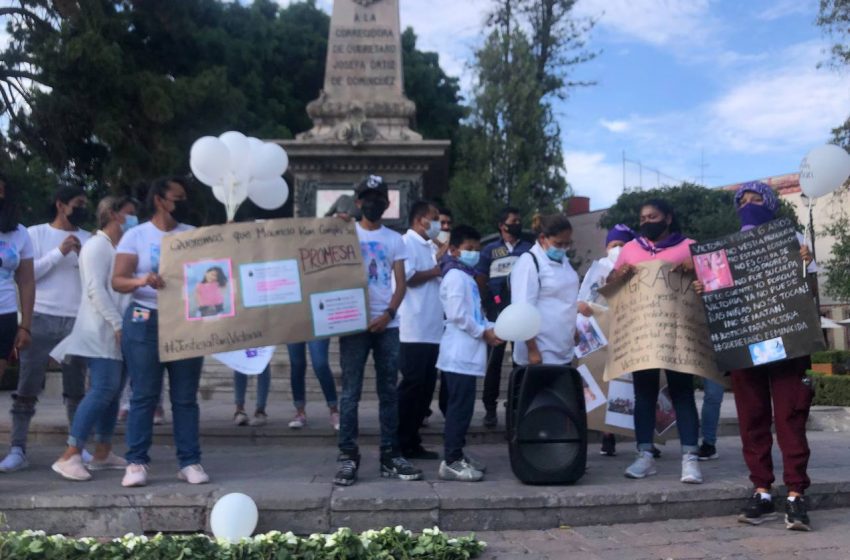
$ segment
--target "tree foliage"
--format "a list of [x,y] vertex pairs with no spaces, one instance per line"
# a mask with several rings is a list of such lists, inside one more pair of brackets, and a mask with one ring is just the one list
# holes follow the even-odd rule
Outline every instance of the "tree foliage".
[[[262,138],[287,139],[312,126],[305,105],[317,97],[323,82],[330,17],[311,0],[292,3],[283,9],[273,0],[254,0],[250,4],[209,0],[152,1],[148,0],[14,0],[14,12],[6,12],[13,41],[0,56],[0,94],[15,95],[19,104],[3,103],[12,121],[6,142],[17,169],[46,169],[54,178],[86,184],[95,196],[110,189],[124,190],[141,179],[188,171],[188,153],[192,142],[200,136],[234,130]],[[426,137],[452,137],[463,114],[457,81],[443,73],[436,54],[417,51],[415,34],[410,29],[403,35],[405,87],[417,107],[420,127]],[[14,71],[28,71],[29,78],[16,77]]]
[[[690,183],[684,183],[678,186],[627,192],[621,195],[613,206],[609,208],[600,221],[600,226],[607,229],[621,223],[627,225],[637,231],[639,227],[639,210],[645,202],[654,198],[662,198],[670,203],[685,235],[698,241],[708,241],[740,230],[740,223],[734,208],[734,192],[708,188]],[[793,207],[780,198],[780,216],[792,219],[799,231],[801,228]]]
[[[850,0],[820,0],[817,25],[821,27],[825,33],[833,37],[835,41],[831,47],[829,65],[836,69],[842,69],[850,64]],[[832,130],[835,143],[850,150],[850,117],[843,124]]]
[[566,98],[570,89],[582,84],[568,78],[575,66],[595,56],[585,50],[585,38],[594,22],[576,19],[572,13],[575,2],[571,0],[495,0],[488,24],[486,41],[475,54],[474,69],[476,73],[471,116],[461,139],[448,200],[459,216],[459,220],[486,230],[492,229],[495,212],[503,205],[517,206],[526,219],[534,212],[556,211],[570,194],[565,172],[561,142],[561,131],[552,106],[553,101]]

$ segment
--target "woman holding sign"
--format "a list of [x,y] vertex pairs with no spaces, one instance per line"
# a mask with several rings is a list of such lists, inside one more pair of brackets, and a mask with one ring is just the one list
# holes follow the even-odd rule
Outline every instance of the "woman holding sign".
[[154,415],[161,394],[164,369],[168,369],[169,386],[174,428],[173,432],[180,469],[177,477],[192,484],[207,483],[209,478],[200,464],[198,387],[204,358],[192,358],[163,363],[159,361],[158,340],[157,290],[165,285],[159,273],[160,246],[164,236],[191,230],[192,226],[182,223],[188,218],[189,204],[185,179],[175,177],[156,180],[147,194],[147,207],[152,216],[149,221],[128,231],[118,244],[112,286],[119,293],[132,293],[132,302],[124,313],[122,333],[122,350],[133,389],[126,431],[127,447],[126,459],[128,463],[122,483],[126,487],[143,486],[147,484],[148,451],[152,442]]
[[[783,462],[785,484],[788,490],[785,521],[787,529],[807,531],[811,530],[804,493],[810,484],[807,468],[810,453],[806,433],[806,425],[814,392],[806,372],[811,366],[810,356],[777,361],[745,369],[732,370],[731,375],[739,422],[744,458],[750,472],[750,479],[755,488],[753,494],[738,516],[740,522],[757,525],[776,517],[776,509],[771,493],[771,486],[775,479],[773,472],[771,422],[773,418]],[[743,231],[762,225],[776,218],[779,208],[779,200],[771,188],[762,182],[745,183],[735,194],[735,204]],[[817,270],[802,236],[798,234],[801,247],[800,254],[810,273]],[[708,287],[702,282],[696,281],[693,286],[696,292],[702,294]]]
[[[635,265],[656,259],[687,269],[693,268],[689,247],[694,241],[685,237],[682,233],[671,206],[665,200],[653,199],[644,203],[640,210],[640,235],[624,246],[615,265],[615,269],[609,278],[609,282],[625,282],[635,271]],[[625,470],[625,477],[640,479],[657,473],[653,452],[653,438],[656,426],[656,409],[659,391],[660,369],[650,369],[633,372],[635,399],[634,421],[638,452],[636,460]],[[683,456],[681,482],[699,484],[703,479],[699,465],[698,448],[699,423],[695,401],[692,375],[665,369],[670,395],[675,409]]]

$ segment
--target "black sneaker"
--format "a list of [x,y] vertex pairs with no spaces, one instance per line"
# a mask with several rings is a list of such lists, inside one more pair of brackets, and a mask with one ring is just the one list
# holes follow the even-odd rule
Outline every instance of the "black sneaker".
[[703,442],[699,448],[697,453],[700,461],[704,461],[713,460],[718,458],[718,454],[715,445],[709,444]]
[[811,531],[811,527],[809,517],[807,513],[807,504],[804,497],[800,496],[793,500],[786,500],[786,512],[785,519],[786,529],[800,531]]
[[386,454],[381,456],[380,465],[380,472],[382,477],[387,478],[396,478],[407,481],[413,481],[422,479],[422,471],[414,466],[406,459],[400,455],[392,455]]
[[653,445],[651,452],[653,456],[653,458],[657,459],[660,458],[662,453],[660,449]]
[[487,428],[493,428],[497,427],[498,423],[498,418],[496,410],[488,410],[485,414],[483,421],[483,426]]
[[738,518],[739,522],[755,525],[759,525],[768,520],[776,519],[777,516],[774,503],[772,499],[763,499],[760,493],[756,492],[749,499],[746,505],[740,512]]
[[357,472],[359,467],[360,455],[356,453],[347,453],[343,452],[338,456],[337,463],[337,471],[334,480],[334,484],[342,486],[350,486],[357,480]]
[[440,458],[439,453],[425,449],[422,445],[416,446],[418,447],[407,449],[402,451],[402,456],[407,459],[426,460],[436,460]]
[[616,456],[616,440],[614,434],[604,434],[602,440],[600,455],[607,456]]

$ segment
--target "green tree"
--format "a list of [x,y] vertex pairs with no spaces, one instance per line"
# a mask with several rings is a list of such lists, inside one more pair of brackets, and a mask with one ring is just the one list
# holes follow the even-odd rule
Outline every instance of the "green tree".
[[[830,58],[827,64],[835,69],[840,70],[850,65],[850,29],[850,0],[820,0],[817,23],[827,35],[833,37],[835,41],[830,50]],[[835,143],[850,150],[850,117],[843,124],[832,130]]]
[[[678,186],[626,192],[618,197],[617,201],[601,218],[599,225],[606,229],[621,223],[627,225],[637,231],[639,227],[639,214],[641,206],[647,201],[654,198],[660,198],[669,202],[672,206],[685,235],[699,241],[708,241],[740,230],[740,223],[734,208],[734,192],[708,188],[690,183],[684,183]],[[793,207],[780,198],[780,216],[787,217],[793,220],[798,230],[802,230]]]
[[830,257],[822,263],[826,271],[825,292],[831,297],[837,300],[846,302],[850,301],[850,221],[846,213],[824,228],[824,233],[835,238]]

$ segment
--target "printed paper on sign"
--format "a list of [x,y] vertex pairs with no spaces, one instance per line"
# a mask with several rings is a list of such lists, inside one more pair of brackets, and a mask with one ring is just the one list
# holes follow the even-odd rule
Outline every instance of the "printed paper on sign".
[[263,372],[269,364],[276,348],[275,346],[266,346],[268,347],[252,348],[241,350],[214,354],[211,356],[232,370],[248,375],[257,375]]
[[632,383],[614,380],[609,383],[605,423],[625,429],[634,430],[635,395]]
[[587,414],[605,404],[606,400],[604,393],[594,378],[591,372],[586,365],[580,365],[577,369],[581,376],[582,380],[586,409]]
[[592,317],[588,318],[583,315],[578,314],[576,324],[576,332],[578,340],[574,350],[577,358],[580,359],[591,353],[607,346],[607,341],[597,321]]
[[367,318],[364,289],[351,289],[311,294],[311,303],[314,331],[315,337],[334,336],[364,329],[367,327]]
[[240,275],[243,306],[247,308],[296,303],[300,302],[302,298],[300,277],[298,269],[298,262],[293,259],[245,264],[240,267]]

